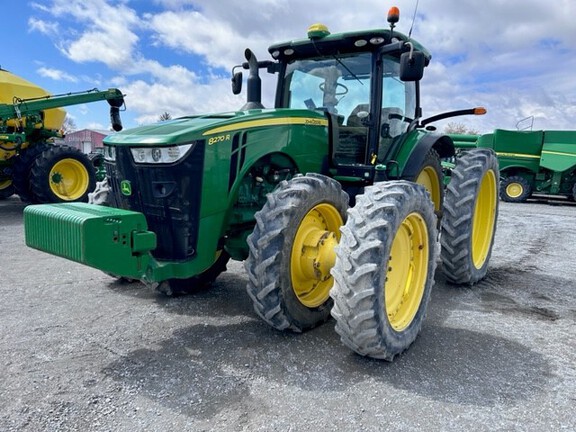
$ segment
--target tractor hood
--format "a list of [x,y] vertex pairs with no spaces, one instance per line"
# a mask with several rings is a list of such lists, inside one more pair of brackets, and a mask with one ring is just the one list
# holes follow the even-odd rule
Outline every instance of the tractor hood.
[[105,144],[117,146],[130,146],[134,145],[143,146],[169,146],[183,144],[202,139],[209,140],[215,136],[258,127],[301,124],[306,125],[327,126],[328,122],[323,112],[300,109],[267,109],[231,112],[185,117],[145,126],[138,127],[110,135],[103,140]]

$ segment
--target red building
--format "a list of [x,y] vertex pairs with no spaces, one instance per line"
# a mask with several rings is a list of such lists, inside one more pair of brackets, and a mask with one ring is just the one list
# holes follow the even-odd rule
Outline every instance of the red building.
[[64,139],[64,143],[68,145],[76,148],[87,154],[97,152],[103,152],[103,138],[112,133],[111,131],[86,129],[82,130],[76,131],[67,134]]

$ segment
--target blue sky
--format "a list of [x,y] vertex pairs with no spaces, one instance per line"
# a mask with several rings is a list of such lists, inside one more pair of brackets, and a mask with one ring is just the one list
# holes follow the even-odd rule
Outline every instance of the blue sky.
[[[39,85],[54,94],[98,88],[119,87],[126,95],[127,111],[122,115],[125,127],[154,122],[165,110],[175,116],[236,109],[242,105],[244,96],[232,96],[230,89],[230,69],[241,61],[244,49],[250,47],[260,59],[268,58],[267,46],[274,42],[303,37],[309,24],[322,21],[334,32],[386,26],[386,13],[390,6],[397,5],[401,11],[400,31],[408,33],[416,0],[400,0],[393,3],[371,0],[246,0],[242,1],[224,0],[19,0],[4,2],[1,32],[5,47],[0,66]],[[482,105],[489,109],[486,116],[453,120],[485,133],[497,128],[514,129],[518,120],[534,115],[534,129],[572,129],[576,116],[576,90],[573,76],[576,69],[576,1],[564,0],[549,3],[538,0],[420,0],[413,35],[432,52],[433,58],[423,80],[423,104],[425,117],[444,111]],[[108,128],[107,103],[95,103],[66,109],[79,128]],[[267,107],[272,104],[273,83],[269,78],[265,81],[264,100]]]

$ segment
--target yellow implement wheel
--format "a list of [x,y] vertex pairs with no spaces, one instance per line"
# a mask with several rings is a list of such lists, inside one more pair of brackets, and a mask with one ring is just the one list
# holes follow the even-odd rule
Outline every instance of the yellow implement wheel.
[[500,197],[507,202],[519,203],[524,202],[532,195],[532,187],[530,181],[526,178],[519,175],[515,175],[513,176],[509,176],[503,179],[500,185]]
[[74,148],[67,146],[51,145],[35,158],[30,177],[30,184],[35,202],[44,203],[82,201],[86,202],[88,198],[88,193],[94,190],[96,184],[95,169],[87,155]]
[[524,190],[521,184],[517,183],[511,183],[505,189],[508,196],[512,198],[517,198],[523,194]]
[[248,238],[249,256],[245,263],[249,279],[247,290],[253,302],[255,311],[262,319],[275,328],[281,330],[287,329],[298,332],[314,327],[329,318],[332,301],[329,294],[334,282],[330,272],[336,260],[335,249],[340,238],[340,228],[346,219],[348,197],[338,182],[328,177],[317,174],[306,174],[281,183],[268,197],[263,209],[256,213],[256,227]]
[[80,161],[69,158],[61,160],[54,164],[49,174],[50,188],[53,194],[64,201],[73,201],[77,200],[85,194],[89,185],[89,174],[85,167]]
[[437,233],[434,206],[425,188],[419,184],[403,181],[388,181],[365,188],[364,194],[358,195],[355,207],[350,209],[348,219],[341,231],[341,240],[338,247],[336,263],[332,270],[334,285],[330,293],[334,301],[332,314],[336,321],[336,329],[343,343],[359,354],[390,361],[414,342],[422,326],[434,281],[434,273],[436,265],[436,243]]
[[491,149],[479,148],[462,153],[458,158],[449,183],[447,187],[443,213],[441,239],[441,256],[443,272],[451,283],[472,285],[482,279],[486,274],[495,236],[498,210],[498,191],[499,177],[498,162],[495,154]]
[[430,245],[428,243],[428,230],[422,217],[416,213],[411,213],[403,221],[394,238],[391,249],[387,272],[387,279],[385,285],[385,299],[387,315],[391,325],[396,331],[401,331],[410,325],[419,308],[423,293],[427,276]]

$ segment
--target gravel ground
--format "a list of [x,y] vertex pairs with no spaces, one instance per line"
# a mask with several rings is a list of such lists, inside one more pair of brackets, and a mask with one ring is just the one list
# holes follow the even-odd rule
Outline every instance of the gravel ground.
[[464,431],[507,431],[576,430],[576,261],[576,205],[535,202],[519,205],[502,203],[489,276],[474,288],[459,289],[448,285],[438,272],[427,319],[415,344],[391,364],[357,356],[341,344],[331,322],[303,335],[282,334],[269,328],[255,316],[244,288],[247,279],[241,263],[232,263],[209,291],[188,297],[166,298],[139,284],[121,284],[101,272],[27,248],[23,241],[22,205],[16,197],[0,202],[0,248],[2,259],[0,330],[0,431],[229,431]]

